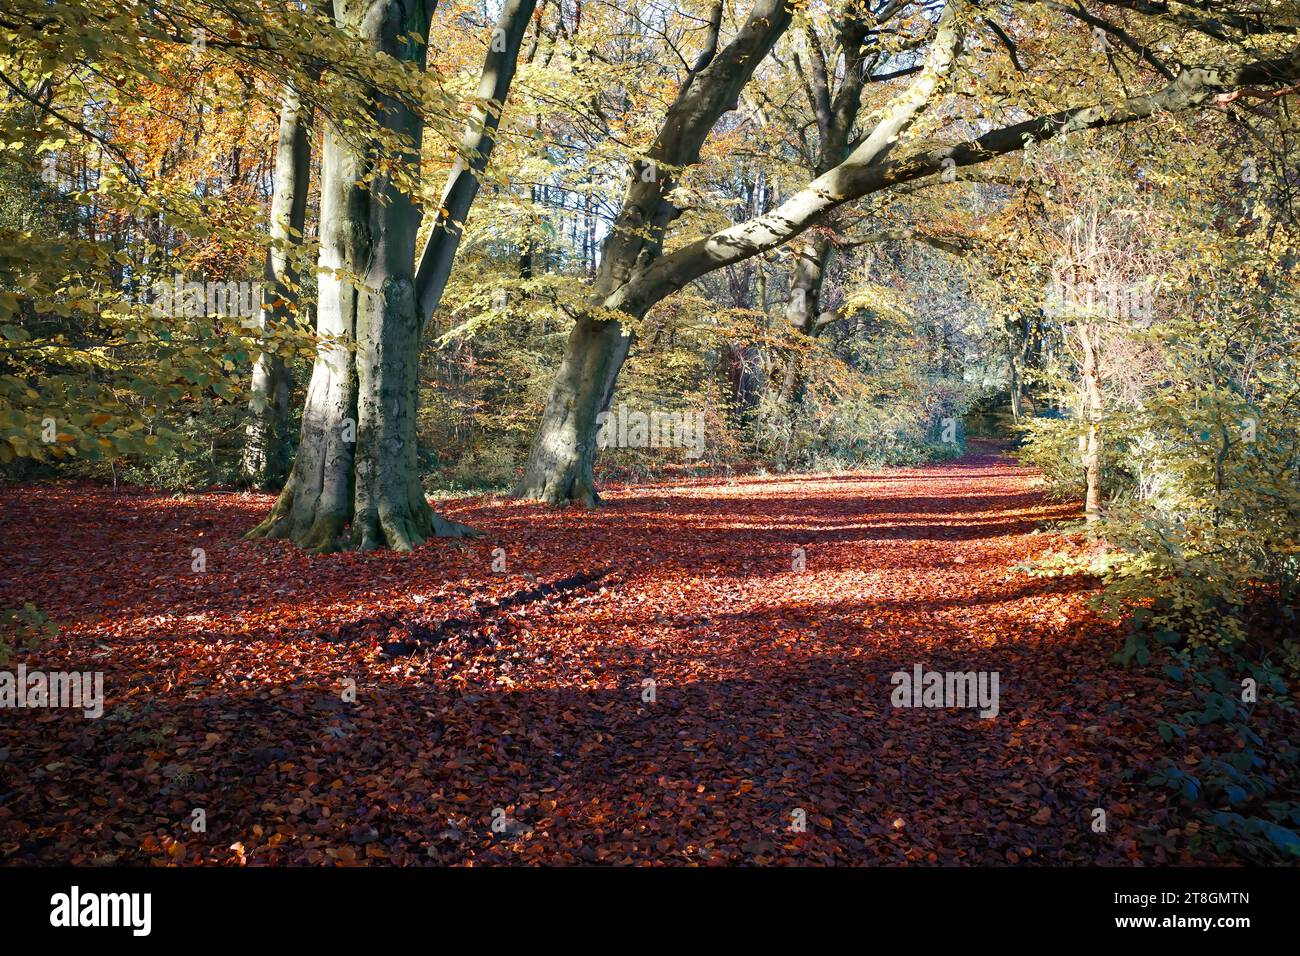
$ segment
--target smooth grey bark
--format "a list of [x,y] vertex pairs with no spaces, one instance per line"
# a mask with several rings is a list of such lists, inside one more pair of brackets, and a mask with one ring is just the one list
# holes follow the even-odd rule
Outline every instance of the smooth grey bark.
[[268,518],[250,532],[249,537],[290,538],[309,551],[326,552],[342,548],[344,531],[352,516],[354,489],[353,459],[356,429],[357,381],[354,353],[358,288],[349,276],[362,267],[369,247],[368,213],[370,204],[366,189],[358,184],[365,160],[349,147],[330,123],[326,123],[321,165],[320,248],[318,266],[317,332],[323,342],[313,367],[302,414],[299,447],[290,476]]
[[[293,260],[294,250],[302,244],[310,177],[312,111],[290,84],[282,95],[269,224],[270,241],[265,257],[259,327],[263,334],[294,320],[293,303],[297,301],[297,274]],[[245,478],[258,487],[279,486],[288,473],[289,399],[292,383],[284,359],[274,350],[259,353],[252,371],[250,407],[242,465]]]
[[[356,142],[327,122],[322,158],[317,330],[325,342],[315,362],[303,412],[299,450],[287,483],[268,518],[250,532],[249,537],[290,538],[309,551],[326,552],[350,546],[368,550],[384,546],[406,551],[433,535],[463,535],[468,529],[434,515],[424,496],[416,466],[417,357],[420,328],[414,289],[415,242],[421,214],[407,192],[386,175],[374,175],[378,142]],[[423,66],[427,47],[409,38],[412,33],[427,37],[433,5],[419,0],[338,1],[335,19],[377,53]],[[424,123],[407,103],[372,90],[377,123],[409,144],[404,162],[417,165]]]
[[451,171],[442,195],[438,218],[423,247],[416,273],[416,285],[422,331],[426,330],[441,300],[463,233],[464,223],[479,189],[480,177],[487,166],[495,142],[494,138],[516,69],[521,44],[537,0],[506,0],[491,38],[476,93],[481,105],[476,106],[461,141],[461,153]]
[[[327,122],[322,160],[317,330],[327,344],[318,352],[303,412],[299,450],[291,474],[269,516],[247,536],[291,539],[309,551],[326,552],[344,548],[409,550],[429,538],[471,535],[473,530],[434,514],[423,493],[417,463],[418,358],[425,317],[435,309],[460,237],[460,226],[478,189],[474,174],[486,164],[499,112],[480,112],[463,141],[471,160],[451,171],[443,206],[460,211],[453,231],[443,216],[421,258],[422,285],[417,279],[416,242],[422,213],[406,190],[375,170],[379,143],[354,141]],[[434,5],[433,0],[335,0],[335,20],[379,54],[424,67],[428,43],[411,38],[428,36]],[[490,86],[495,101],[504,101],[534,0],[509,0],[489,44],[479,95]],[[403,164],[418,168],[424,120],[407,102],[370,89],[379,125],[409,144]]]
[[[597,415],[610,405],[617,376],[634,340],[619,321],[604,318],[603,310],[613,302],[640,265],[661,255],[664,232],[682,212],[668,199],[679,171],[698,162],[700,148],[720,117],[734,107],[742,89],[792,20],[787,0],[756,0],[746,21],[725,49],[717,50],[722,4],[713,5],[705,46],[678,91],[646,156],[632,164],[630,181],[619,213],[603,245],[600,266],[588,300],[593,310],[579,315],[566,343],[565,354],[552,385],[516,495],[556,503],[574,501],[593,506],[598,500],[593,475]],[[642,318],[654,302],[646,302],[643,308],[616,306],[635,320]]]

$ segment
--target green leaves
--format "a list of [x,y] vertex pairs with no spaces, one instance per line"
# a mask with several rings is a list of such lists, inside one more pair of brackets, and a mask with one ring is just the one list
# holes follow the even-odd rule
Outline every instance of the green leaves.
[[[1166,710],[1180,701],[1193,704],[1170,719],[1156,721],[1158,738],[1171,749],[1173,755],[1146,783],[1173,790],[1185,804],[1219,830],[1213,837],[1221,846],[1238,845],[1251,857],[1289,857],[1297,834],[1283,824],[1300,823],[1300,804],[1292,799],[1298,754],[1287,737],[1286,722],[1294,711],[1286,683],[1273,665],[1248,659],[1237,652],[1200,647],[1173,652],[1163,670],[1178,686],[1170,689]],[[1248,693],[1243,688],[1245,674],[1258,690]],[[1184,766],[1196,766],[1195,777]]]
[[52,621],[37,606],[30,602],[25,602],[21,608],[0,611],[0,667],[7,666],[16,647],[23,647],[30,650],[39,647],[43,642],[56,636],[59,630],[59,625]]

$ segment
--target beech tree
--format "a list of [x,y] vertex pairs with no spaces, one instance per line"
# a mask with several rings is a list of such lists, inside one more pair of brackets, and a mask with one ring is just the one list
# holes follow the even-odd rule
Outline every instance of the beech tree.
[[[283,93],[269,221],[270,244],[265,255],[263,295],[258,324],[263,334],[296,319],[298,276],[292,253],[301,246],[305,225],[311,161],[312,109],[291,85]],[[289,466],[288,455],[289,403],[291,384],[283,355],[269,349],[262,351],[254,362],[243,468],[245,476],[256,485],[277,486],[284,481]]]
[[632,304],[623,295],[629,283],[648,263],[659,260],[666,228],[682,212],[670,199],[678,171],[697,162],[702,144],[724,112],[731,110],[746,83],[791,21],[792,12],[786,0],[757,0],[732,42],[718,50],[723,4],[715,3],[702,49],[680,87],[648,152],[632,164],[631,178],[623,204],[602,249],[599,269],[589,298],[590,310],[578,314],[531,449],[519,493],[551,502],[574,500],[593,505],[597,498],[592,471],[595,449],[596,416],[609,405],[619,371],[634,339],[607,310],[619,310],[639,320],[654,303]]
[[[1064,11],[1065,18],[1079,21],[1094,39],[1137,47],[1142,62],[1164,80],[1160,88],[1079,106],[1065,106],[941,146],[912,141],[900,150],[898,144],[919,119],[939,107],[971,31],[998,13],[993,4],[953,0],[940,4],[917,4],[918,9],[942,8],[928,38],[920,67],[906,84],[850,142],[848,154],[769,213],[664,251],[666,229],[679,213],[669,195],[674,172],[695,161],[701,144],[792,20],[786,4],[757,2],[735,38],[715,57],[712,38],[666,114],[653,145],[633,166],[626,199],[603,246],[600,269],[590,296],[591,312],[577,317],[531,448],[519,494],[546,502],[598,502],[592,469],[597,415],[609,405],[619,373],[634,341],[623,323],[642,319],[656,304],[707,273],[790,242],[846,204],[902,184],[983,163],[1053,138],[1205,106],[1222,97],[1274,98],[1292,90],[1300,77],[1300,46],[1295,45],[1296,26],[1285,16],[1224,12],[1212,15],[1146,2],[1111,2],[1154,30],[1171,52],[1160,57],[1125,28],[1097,16]],[[998,40],[1019,65],[1015,38],[998,25]],[[897,3],[874,4],[873,18],[894,14]],[[1010,4],[1012,10],[1040,5],[1032,2]]]
[[[413,183],[400,175],[418,168],[423,131],[417,84],[398,94],[371,88],[355,91],[378,101],[375,120],[379,132],[394,135],[400,154],[385,159],[378,136],[358,141],[354,133],[326,123],[322,162],[317,328],[323,344],[314,366],[303,411],[298,453],[287,481],[269,516],[249,533],[249,537],[290,538],[309,551],[328,552],[349,544],[365,551],[384,546],[406,551],[433,536],[463,536],[471,530],[434,513],[425,498],[417,468],[415,426],[418,403],[418,358],[422,329],[437,304],[459,241],[460,229],[478,188],[475,177],[485,167],[522,39],[534,6],[533,0],[509,0],[489,42],[479,93],[484,102],[477,107],[463,141],[463,158],[451,172],[436,224],[416,266],[416,243],[422,212],[412,197]],[[434,4],[428,0],[335,0],[334,15],[340,27],[379,56],[423,70]]]

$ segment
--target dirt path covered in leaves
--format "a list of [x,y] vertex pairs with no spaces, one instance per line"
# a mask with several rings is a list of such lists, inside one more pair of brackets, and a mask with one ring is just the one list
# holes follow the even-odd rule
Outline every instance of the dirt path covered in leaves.
[[[1146,773],[1158,699],[1154,682],[1108,663],[1117,636],[1087,613],[1087,583],[1032,579],[1014,567],[1060,542],[1039,526],[1073,513],[1034,492],[1032,473],[989,449],[944,466],[799,477],[718,479],[609,489],[607,508],[557,510],[487,498],[452,502],[444,512],[485,532],[467,546],[441,542],[408,555],[304,557],[286,543],[244,543],[239,535],[270,507],[270,496],[218,493],[178,497],[81,485],[8,488],[0,507],[6,535],[0,558],[0,607],[33,600],[64,626],[59,638],[9,665],[105,672],[105,715],[96,721],[64,710],[0,710],[0,862],[297,864],[306,863],[1105,863],[1180,861],[1138,836],[1152,827],[1180,845],[1155,791],[1134,786]],[[925,670],[998,672],[999,714],[983,720],[975,709],[893,708],[891,674]],[[1093,832],[1094,807],[1107,811],[1107,832]],[[494,548],[504,550],[505,572],[493,571]],[[204,549],[205,571],[194,571],[194,548]]]

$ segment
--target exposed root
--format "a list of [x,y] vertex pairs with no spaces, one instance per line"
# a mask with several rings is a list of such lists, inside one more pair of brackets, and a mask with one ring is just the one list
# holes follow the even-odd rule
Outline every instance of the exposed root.
[[572,483],[572,488],[568,499],[587,508],[597,508],[601,501],[595,489],[593,481],[588,477],[576,478]]
[[433,536],[444,538],[477,538],[481,536],[481,532],[463,524],[443,518],[435,513],[432,517]]
[[315,554],[328,554],[344,550],[345,517],[338,514],[320,515],[303,534],[291,537],[304,551]]
[[292,476],[268,516],[244,535],[248,539],[289,539],[311,554],[326,554],[354,548],[363,553],[387,548],[404,552],[410,551],[432,538],[477,538],[480,534],[468,526],[441,517],[432,510],[420,491],[412,489],[411,500],[398,502],[382,501],[377,508],[360,517],[338,511],[315,513],[321,501],[301,501],[296,492]]
[[293,508],[295,482],[292,475],[278,497],[271,511],[263,521],[245,533],[244,538],[249,540],[282,538],[287,536],[287,527]]
[[590,476],[579,477],[572,474],[571,470],[558,476],[550,478],[541,483],[524,481],[514,492],[514,496],[522,499],[533,500],[553,506],[563,506],[573,504],[579,504],[587,508],[597,508],[603,503]]

